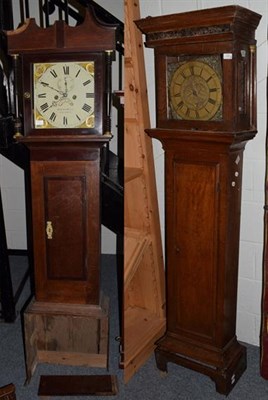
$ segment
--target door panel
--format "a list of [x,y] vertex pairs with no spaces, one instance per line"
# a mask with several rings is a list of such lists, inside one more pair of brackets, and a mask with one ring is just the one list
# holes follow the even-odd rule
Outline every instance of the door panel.
[[34,244],[36,300],[43,301],[99,304],[99,271],[100,237],[99,222],[100,224],[99,205],[100,198],[99,165],[99,160],[88,161],[32,162],[32,185],[33,215],[34,225],[33,230],[34,236],[33,240]]
[[[173,166],[174,176],[173,213],[171,213],[173,220],[173,257],[169,273],[170,278],[169,305],[170,303],[169,329],[174,331],[193,336],[199,335],[211,341],[215,334],[216,302],[217,268],[217,240],[219,193],[218,189],[219,169],[217,164],[203,164],[196,162],[183,162],[175,161]],[[173,299],[179,299],[176,303]]]
[[[86,181],[85,176],[57,177],[44,177],[44,185],[45,217],[46,225],[49,234],[49,225],[54,230],[50,237],[47,233],[46,243],[47,267],[48,279],[65,279],[84,280],[86,276],[86,261],[87,257],[86,248],[86,223],[87,219],[86,212],[87,208],[86,204]],[[66,250],[71,248],[71,252]]]

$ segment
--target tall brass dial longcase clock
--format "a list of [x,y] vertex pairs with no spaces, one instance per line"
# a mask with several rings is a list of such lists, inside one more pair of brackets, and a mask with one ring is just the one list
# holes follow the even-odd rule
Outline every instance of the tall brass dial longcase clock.
[[145,46],[154,48],[155,60],[156,111],[157,128],[145,130],[152,137],[161,140],[165,152],[166,248],[167,330],[165,336],[158,341],[155,353],[158,367],[166,371],[168,362],[174,362],[208,375],[215,381],[217,392],[228,394],[242,374],[246,367],[246,349],[236,339],[236,313],[241,189],[243,152],[246,142],[256,135],[256,51],[255,32],[261,16],[240,6],[223,7],[143,19],[135,22],[146,37]]
[[[9,54],[20,62],[22,75],[23,107],[23,134],[18,138],[30,149],[31,171],[35,298],[25,313],[25,334],[27,375],[29,380],[38,361],[75,364],[80,360],[83,365],[107,367],[108,353],[108,302],[100,293],[100,163],[101,147],[111,139],[107,81],[110,83],[110,68],[115,45],[115,26],[102,25],[95,17],[92,11],[88,9],[83,23],[72,28],[60,20],[46,29],[38,27],[33,19],[29,19],[18,30],[7,32]],[[48,324],[50,333],[46,333]]]

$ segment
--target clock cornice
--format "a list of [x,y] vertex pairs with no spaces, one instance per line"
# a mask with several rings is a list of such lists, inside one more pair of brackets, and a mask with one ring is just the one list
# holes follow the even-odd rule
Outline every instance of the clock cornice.
[[9,53],[10,55],[21,54],[56,53],[79,53],[89,51],[96,51],[115,50],[116,45],[115,34],[116,26],[102,24],[95,16],[92,10],[88,8],[85,14],[85,18],[82,24],[74,26],[70,26],[63,21],[56,21],[51,27],[43,28],[37,25],[34,18],[27,19],[23,25],[13,31],[6,31]]
[[203,41],[233,40],[237,37],[243,37],[245,30],[247,33],[247,39],[249,31],[253,44],[255,30],[262,16],[243,7],[234,5],[234,6],[217,7],[212,9],[200,10],[154,17],[147,17],[134,22],[138,27],[146,36],[145,45],[148,47],[158,47],[163,44],[167,45],[171,45],[175,43],[179,43]]

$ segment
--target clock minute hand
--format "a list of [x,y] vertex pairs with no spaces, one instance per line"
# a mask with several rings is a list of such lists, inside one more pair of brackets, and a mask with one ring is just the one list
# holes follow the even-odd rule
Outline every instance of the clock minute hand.
[[57,89],[49,85],[48,83],[41,81],[40,83],[45,87],[47,87],[59,93],[63,96],[66,94],[64,92]]

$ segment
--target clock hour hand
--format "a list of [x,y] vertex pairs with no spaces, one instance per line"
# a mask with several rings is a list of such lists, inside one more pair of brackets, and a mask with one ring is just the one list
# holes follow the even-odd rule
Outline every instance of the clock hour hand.
[[63,93],[63,97],[67,97],[68,91],[67,82],[67,78],[64,78],[65,92]]

